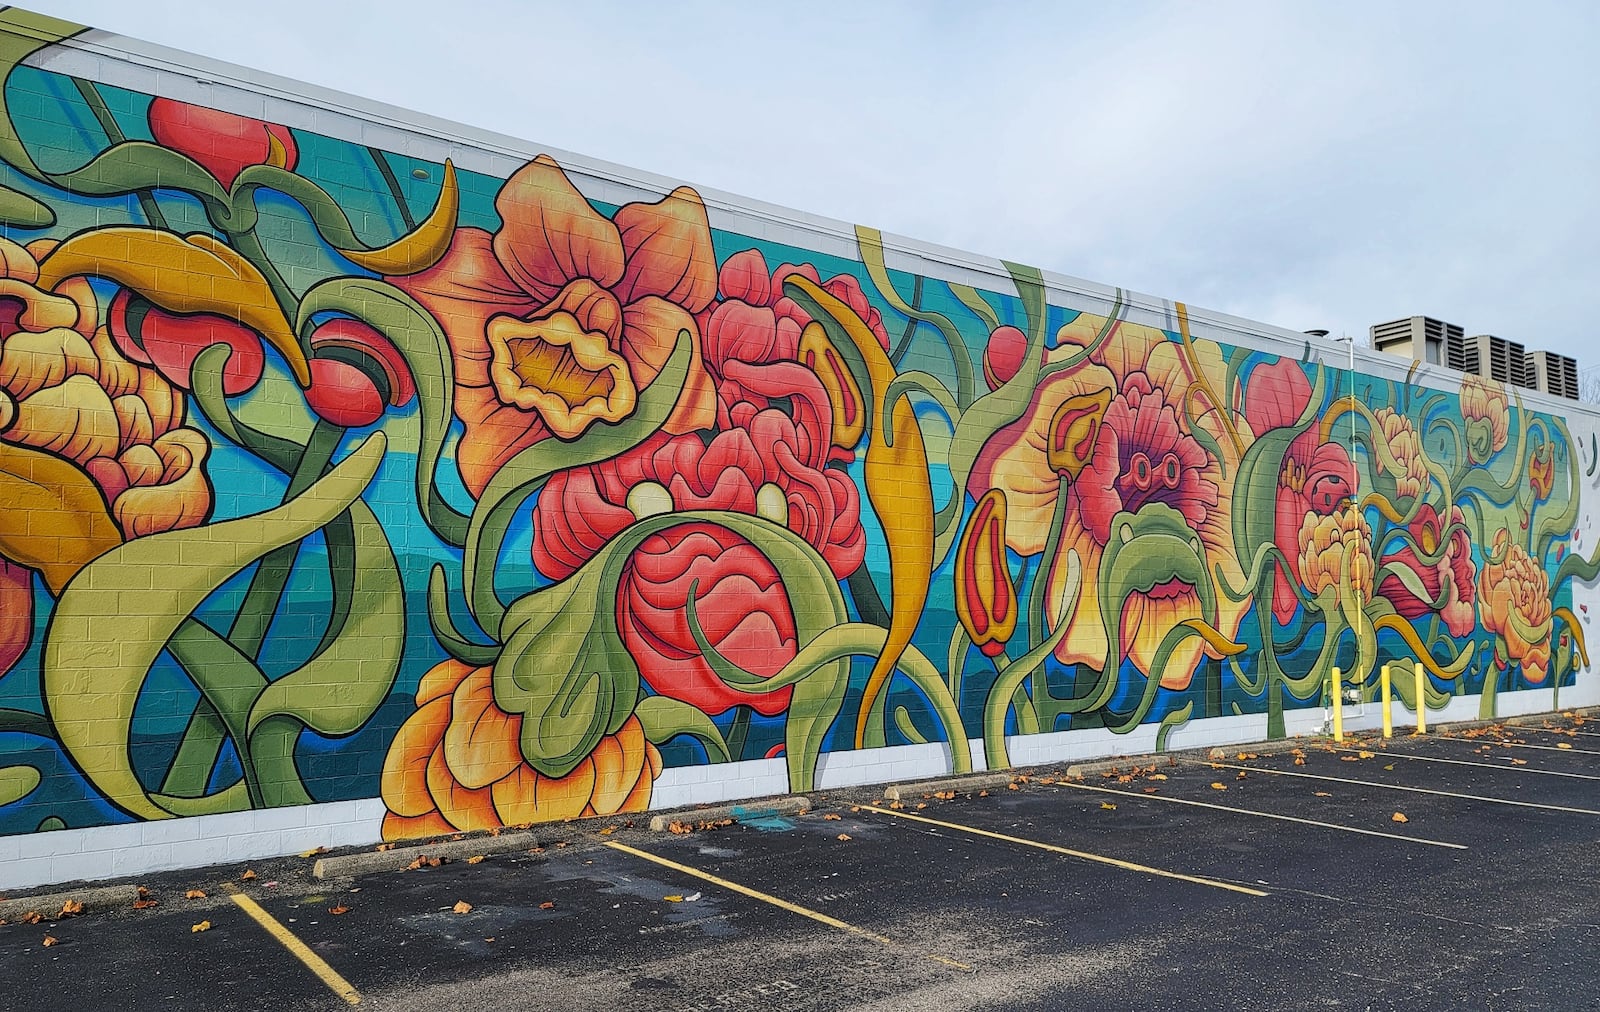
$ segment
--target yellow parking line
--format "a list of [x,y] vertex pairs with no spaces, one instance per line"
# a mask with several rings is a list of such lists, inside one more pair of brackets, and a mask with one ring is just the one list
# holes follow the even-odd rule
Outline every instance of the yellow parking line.
[[862,813],[871,812],[919,822],[1006,842],[1028,846],[1089,861],[1109,865],[1131,871],[1189,882],[1258,897],[1267,896],[1267,892],[1215,879],[1179,873],[1110,857],[1072,849],[956,823],[939,820],[874,805],[861,808]]
[[1401,791],[1545,810],[1600,816],[1600,810],[1595,810],[1505,799],[1348,778],[1296,772],[1257,766],[1246,766],[1200,760],[1180,759],[1181,761],[1199,765],[1208,765],[1214,768],[1240,770],[1256,773],[1285,776],[1381,788]]
[[[1464,765],[1512,772],[1543,775],[1589,780],[1600,780],[1600,775],[1575,773],[1537,769],[1522,766],[1452,759],[1397,752],[1383,752],[1371,753],[1369,749],[1369,754],[1375,754],[1379,757],[1457,765]],[[1348,748],[1335,748],[1336,751],[1357,754],[1359,750]]]
[[[705,881],[722,888],[754,898],[826,925],[882,944],[899,947],[901,943],[825,914],[678,862],[614,841],[605,841],[606,846]],[[970,972],[972,967],[949,958],[929,953],[927,958],[943,965]]]
[[251,898],[235,889],[231,891],[229,898],[311,970],[332,991],[352,1006],[360,1004],[361,996],[357,990],[309,947]]
[[1504,748],[1521,748],[1537,750],[1558,751],[1564,753],[1582,755],[1600,755],[1600,750],[1576,748],[1561,748],[1557,746],[1528,744],[1524,743],[1504,741],[1496,739],[1471,739],[1446,735],[1440,735],[1437,740],[1442,740],[1474,744],[1480,746],[1486,744]]
[[1149,795],[1084,784],[1058,782],[1057,786],[1117,795],[1139,800],[1160,801],[1285,821],[1334,830],[1360,834],[1453,849],[1469,849],[1466,845],[1337,824],[1285,815],[1161,795]]

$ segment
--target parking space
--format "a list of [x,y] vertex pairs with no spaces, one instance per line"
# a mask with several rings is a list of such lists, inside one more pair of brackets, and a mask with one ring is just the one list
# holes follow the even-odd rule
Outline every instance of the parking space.
[[0,928],[0,960],[15,1007],[46,1007],[69,993],[81,1008],[333,1008],[452,1009],[484,1004],[577,1010],[635,1005],[668,1009],[951,1008],[1468,1008],[1581,1007],[1596,994],[1587,954],[1600,939],[1593,863],[1600,832],[1600,748],[1585,749],[1584,725],[1569,719],[1418,737],[1296,743],[1273,749],[1138,760],[1076,780],[1043,768],[987,793],[915,793],[893,806],[864,791],[814,796],[812,812],[673,834],[596,821],[540,829],[517,852],[436,864],[396,850],[392,868],[351,880],[316,882],[301,858],[223,871],[262,911],[252,919],[211,872],[151,878],[152,906]]

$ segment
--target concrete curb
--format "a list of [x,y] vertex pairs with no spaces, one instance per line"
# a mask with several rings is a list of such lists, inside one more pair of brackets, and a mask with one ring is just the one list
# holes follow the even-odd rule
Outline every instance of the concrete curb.
[[909,796],[920,796],[949,791],[968,793],[1004,788],[1013,780],[1014,774],[1010,772],[990,772],[957,777],[887,785],[883,791],[883,798],[892,801],[900,801]]
[[810,809],[811,803],[807,796],[795,795],[741,804],[736,804],[675,810],[655,815],[650,819],[649,828],[653,831],[665,831],[675,822],[687,825],[731,819],[738,822],[784,815],[795,815],[802,814]]
[[136,885],[117,885],[91,887],[75,890],[67,890],[0,900],[0,920],[15,923],[32,911],[42,915],[44,921],[56,922],[62,919],[59,915],[68,900],[84,904],[83,914],[102,912],[109,908],[120,906],[129,907],[138,897]]
[[452,861],[480,855],[489,856],[527,850],[539,844],[539,840],[531,830],[502,831],[498,836],[480,836],[421,845],[410,845],[383,851],[368,851],[317,859],[311,874],[316,879],[338,879],[382,872],[395,872],[403,870],[418,857],[436,857]]

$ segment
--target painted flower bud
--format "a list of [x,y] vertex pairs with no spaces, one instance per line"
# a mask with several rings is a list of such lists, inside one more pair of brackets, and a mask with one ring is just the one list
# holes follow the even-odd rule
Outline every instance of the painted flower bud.
[[1111,390],[1103,390],[1093,393],[1068,397],[1054,410],[1048,430],[1046,451],[1048,466],[1059,475],[1075,480],[1086,466],[1092,461],[1101,423],[1111,400]]
[[212,173],[223,186],[230,186],[244,168],[259,163],[292,169],[297,160],[297,145],[287,127],[221,111],[209,109],[158,96],[149,105],[148,120],[152,134],[158,143],[187,155]]
[[1018,600],[1007,563],[1005,546],[1006,500],[1003,490],[990,489],[980,500],[957,550],[955,600],[958,617],[975,645],[988,656],[999,656],[1017,627]]

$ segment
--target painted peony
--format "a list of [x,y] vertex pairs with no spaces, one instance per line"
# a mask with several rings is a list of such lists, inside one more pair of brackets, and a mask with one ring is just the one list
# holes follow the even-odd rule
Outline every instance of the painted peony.
[[383,837],[393,840],[642,810],[649,806],[653,781],[661,769],[661,756],[647,739],[637,718],[630,716],[616,734],[603,736],[590,755],[565,777],[546,777],[525,762],[520,751],[521,718],[499,709],[493,697],[492,670],[446,659],[423,676],[416,695],[417,709],[402,725],[391,744],[383,768],[381,794],[387,810],[383,824]]
[[1502,530],[1495,538],[1494,554],[1504,554],[1501,562],[1487,562],[1481,570],[1479,585],[1479,611],[1483,627],[1500,638],[1504,645],[1504,654],[1497,653],[1497,660],[1504,664],[1520,664],[1525,679],[1533,684],[1543,683],[1549,663],[1552,616],[1548,573],[1519,545],[1511,542]]

